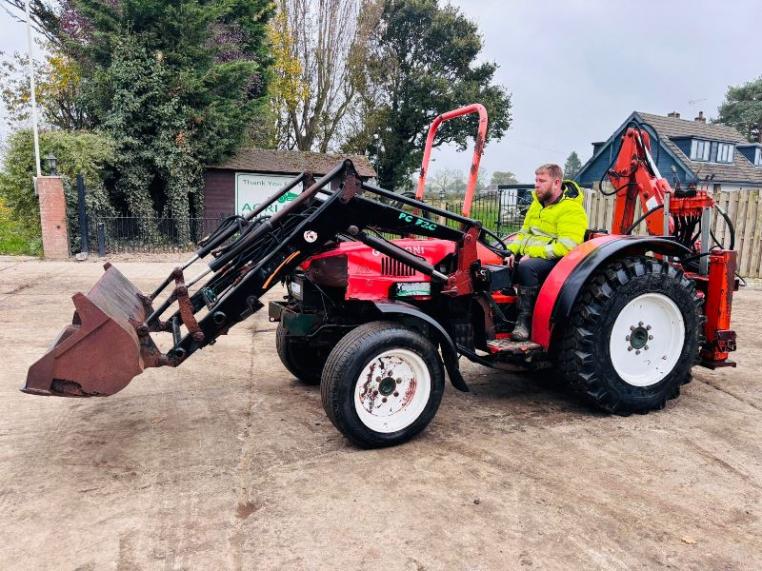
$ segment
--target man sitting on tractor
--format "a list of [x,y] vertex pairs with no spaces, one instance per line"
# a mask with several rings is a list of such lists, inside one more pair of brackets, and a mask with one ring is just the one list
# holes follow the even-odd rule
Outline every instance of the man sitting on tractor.
[[534,306],[541,284],[559,260],[583,241],[588,222],[583,205],[583,194],[575,181],[563,181],[563,170],[557,164],[544,164],[535,170],[535,186],[532,203],[525,217],[521,230],[511,237],[507,245],[511,254],[504,261],[510,268],[516,266],[515,272],[518,294],[518,313],[512,339],[519,341],[528,340]]

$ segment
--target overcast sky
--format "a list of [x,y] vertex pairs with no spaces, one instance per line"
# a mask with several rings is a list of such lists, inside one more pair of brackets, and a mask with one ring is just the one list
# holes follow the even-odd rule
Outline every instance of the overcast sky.
[[[535,166],[549,161],[563,164],[572,150],[576,151],[584,163],[592,154],[591,141],[606,140],[633,110],[665,115],[678,110],[683,118],[693,119],[700,110],[714,118],[729,85],[739,85],[762,75],[762,60],[759,56],[762,4],[761,0],[629,0],[576,0],[554,1],[458,0],[450,2],[479,25],[484,40],[484,59],[500,64],[495,79],[512,93],[513,123],[502,141],[488,144],[481,164],[489,171],[510,170],[523,182],[532,181]],[[444,150],[437,153],[437,165],[456,165],[465,170],[471,156]]]
[[[762,75],[759,50],[762,9],[761,0],[585,0],[452,0],[480,28],[484,42],[483,59],[499,63],[496,79],[512,93],[513,124],[502,141],[488,144],[482,163],[488,171],[510,170],[523,181],[532,181],[535,166],[547,162],[563,163],[571,151],[575,149],[584,163],[591,155],[591,142],[606,139],[633,110],[664,114],[674,110],[691,119],[702,109],[708,117],[714,117],[729,85],[743,84]],[[0,50],[9,53],[27,48],[24,27],[0,10]],[[471,154],[442,149],[434,154],[433,171],[444,167],[468,169]],[[8,133],[4,124],[0,129],[0,137]]]

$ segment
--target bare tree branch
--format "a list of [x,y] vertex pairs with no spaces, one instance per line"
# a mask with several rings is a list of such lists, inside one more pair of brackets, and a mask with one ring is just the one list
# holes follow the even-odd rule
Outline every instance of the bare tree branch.
[[349,118],[358,93],[352,54],[362,50],[362,45],[367,42],[367,28],[358,26],[358,18],[361,0],[279,0],[279,10],[286,15],[288,33],[292,37],[293,57],[300,62],[301,81],[306,88],[295,106],[282,105],[278,112],[278,125],[288,127],[280,132],[280,146],[302,150],[318,150],[322,152],[339,148],[342,143],[339,139],[345,130],[341,128]]
[[[48,40],[55,43],[59,42],[55,28],[57,28],[57,19],[55,8],[38,0],[32,0],[30,7],[32,24],[32,28]],[[16,21],[20,23],[26,23],[26,3],[21,0],[0,0],[2,8]]]

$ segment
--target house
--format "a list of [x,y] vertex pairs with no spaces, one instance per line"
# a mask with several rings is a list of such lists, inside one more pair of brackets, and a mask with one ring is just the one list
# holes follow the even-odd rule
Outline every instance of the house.
[[575,180],[583,186],[592,187],[598,183],[616,156],[621,136],[628,125],[633,121],[644,124],[650,135],[652,146],[651,152],[661,174],[675,189],[678,185],[684,188],[694,185],[699,189],[715,192],[724,191],[753,190],[762,189],[762,144],[749,142],[734,128],[720,124],[707,123],[702,111],[694,120],[684,120],[677,111],[664,116],[634,111],[606,141],[593,143],[593,155],[576,175]]
[[[360,155],[340,155],[284,150],[271,150],[248,148],[240,151],[225,163],[207,167],[204,174],[204,218],[218,219],[235,213],[244,214],[254,208],[286,184],[292,178],[305,171],[311,172],[316,179],[328,172],[339,162],[350,158],[361,179],[366,180],[375,178],[376,174],[367,157]],[[286,198],[295,198],[300,188]]]

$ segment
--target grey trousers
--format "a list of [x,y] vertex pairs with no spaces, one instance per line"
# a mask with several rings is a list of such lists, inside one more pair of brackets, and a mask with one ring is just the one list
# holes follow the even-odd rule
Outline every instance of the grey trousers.
[[538,286],[542,283],[559,260],[555,259],[549,260],[540,258],[522,257],[519,261],[515,272],[517,285],[525,287],[534,287]]

